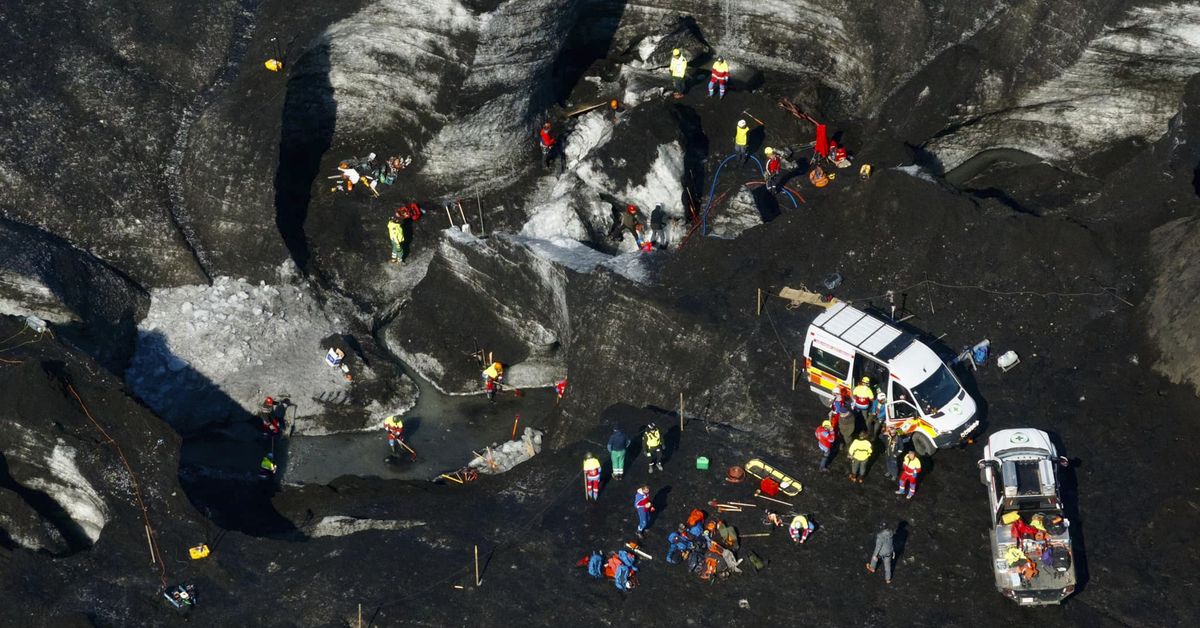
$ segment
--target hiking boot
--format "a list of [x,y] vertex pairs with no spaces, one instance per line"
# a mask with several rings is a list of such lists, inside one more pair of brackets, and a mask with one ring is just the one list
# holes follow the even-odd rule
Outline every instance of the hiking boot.
[[849,480],[852,482],[856,482],[857,480],[856,475],[852,473],[850,474],[849,475]]
[[656,466],[659,471],[663,471],[663,467],[661,463],[656,463]]
[[910,500],[914,498],[915,494],[916,493],[910,493],[909,495],[908,493],[907,499],[909,499]]
[[651,474],[653,474],[654,470],[654,465],[649,465],[648,469],[648,473]]
[[898,489],[895,493],[897,495],[901,495],[905,493],[904,489]]
[[639,539],[644,539],[644,532],[642,531],[637,531],[636,534]]
[[864,565],[867,571],[873,574],[876,570],[868,563]]
[[864,483],[864,477],[860,476],[856,479],[857,483],[862,484]]

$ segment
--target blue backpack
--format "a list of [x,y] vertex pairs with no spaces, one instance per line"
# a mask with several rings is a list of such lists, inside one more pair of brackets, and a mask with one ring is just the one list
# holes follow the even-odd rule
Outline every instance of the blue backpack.
[[589,560],[587,566],[588,574],[595,578],[603,578],[603,568],[604,562],[602,554],[598,551],[594,551]]

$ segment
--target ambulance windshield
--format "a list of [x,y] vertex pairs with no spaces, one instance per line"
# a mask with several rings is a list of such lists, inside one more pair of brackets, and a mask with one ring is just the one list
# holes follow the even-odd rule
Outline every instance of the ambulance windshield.
[[944,364],[924,381],[912,388],[913,395],[925,414],[930,415],[934,414],[954,399],[960,391],[961,387],[948,368]]

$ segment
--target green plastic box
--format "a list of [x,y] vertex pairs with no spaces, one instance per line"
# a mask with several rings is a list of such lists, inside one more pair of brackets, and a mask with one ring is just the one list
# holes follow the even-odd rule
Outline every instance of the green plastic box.
[[704,456],[698,456],[696,459],[696,468],[699,470],[709,470],[709,459]]

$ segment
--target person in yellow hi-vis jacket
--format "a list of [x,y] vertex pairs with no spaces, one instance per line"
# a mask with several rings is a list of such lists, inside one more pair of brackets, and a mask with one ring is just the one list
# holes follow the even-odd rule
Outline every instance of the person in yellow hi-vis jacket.
[[403,222],[400,216],[396,215],[389,220],[387,227],[388,235],[391,246],[391,256],[390,263],[403,262],[406,256],[405,238],[404,231]]
[[686,78],[688,63],[687,59],[682,56],[680,49],[677,48],[672,50],[672,56],[669,67],[670,72],[673,82],[675,94],[675,98],[682,98],[686,90]]

